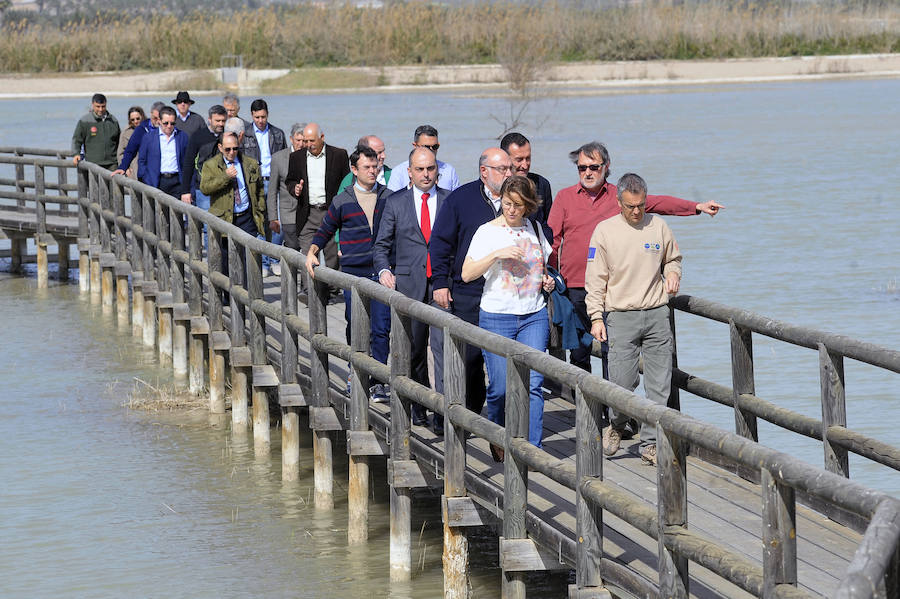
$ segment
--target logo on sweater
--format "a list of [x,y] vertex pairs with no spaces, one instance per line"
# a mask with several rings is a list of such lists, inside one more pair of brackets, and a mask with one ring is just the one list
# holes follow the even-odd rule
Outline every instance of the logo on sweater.
[[90,130],[91,136],[96,136],[98,130],[96,126],[92,126]]
[[592,247],[589,247],[587,259],[589,260],[587,261],[593,260],[595,257],[596,252],[596,248]]
[[661,248],[661,244],[657,243],[645,243],[644,246],[645,252],[656,254],[660,252]]

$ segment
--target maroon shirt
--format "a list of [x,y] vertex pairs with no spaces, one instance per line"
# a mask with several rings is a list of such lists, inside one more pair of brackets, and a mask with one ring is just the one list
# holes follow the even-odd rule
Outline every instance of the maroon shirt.
[[[594,200],[580,183],[559,191],[552,205],[547,223],[553,232],[553,251],[550,258],[550,264],[558,268],[568,287],[584,287],[589,242],[595,228],[599,223],[621,212],[617,197],[617,187],[606,181]],[[697,203],[672,196],[656,195],[648,195],[646,201],[646,212],[670,215],[687,216],[697,214]]]

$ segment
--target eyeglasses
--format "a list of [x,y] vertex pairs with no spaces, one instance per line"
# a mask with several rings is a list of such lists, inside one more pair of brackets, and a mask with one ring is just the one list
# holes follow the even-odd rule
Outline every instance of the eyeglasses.
[[493,169],[501,173],[511,173],[513,169],[512,170],[512,166],[507,165],[503,166],[483,165],[489,168]]
[[238,148],[236,147],[223,147],[222,150],[224,153],[228,153],[237,151]]
[[172,121],[167,121],[161,120],[160,123],[161,125],[166,126],[174,126],[175,122],[174,120]]
[[517,210],[525,208],[524,204],[501,201],[501,207],[505,210]]
[[432,145],[421,144],[417,144],[417,147],[427,148],[431,150],[432,152],[436,153],[441,145],[438,143],[436,143]]
[[129,122],[136,123],[138,123],[142,121],[141,117],[132,117]]
[[595,164],[585,165],[581,164],[577,165],[577,170],[580,172],[584,172],[588,170],[588,169],[594,172],[598,171],[605,166],[604,162],[599,164]]

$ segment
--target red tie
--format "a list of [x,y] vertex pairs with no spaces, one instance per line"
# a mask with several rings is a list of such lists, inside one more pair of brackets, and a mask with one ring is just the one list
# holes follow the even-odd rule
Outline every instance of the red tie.
[[[431,231],[431,225],[430,214],[427,201],[430,196],[430,194],[426,192],[421,195],[422,202],[421,207],[421,217],[420,224],[424,238],[427,245],[430,241]],[[430,252],[428,252],[426,262],[426,275],[429,279],[432,275]]]

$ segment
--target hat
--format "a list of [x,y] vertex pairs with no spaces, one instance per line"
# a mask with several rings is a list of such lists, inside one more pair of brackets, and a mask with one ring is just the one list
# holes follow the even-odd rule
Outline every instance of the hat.
[[196,102],[191,99],[189,93],[186,91],[179,91],[176,96],[176,98],[171,102],[174,104],[181,102],[187,102],[192,105]]

